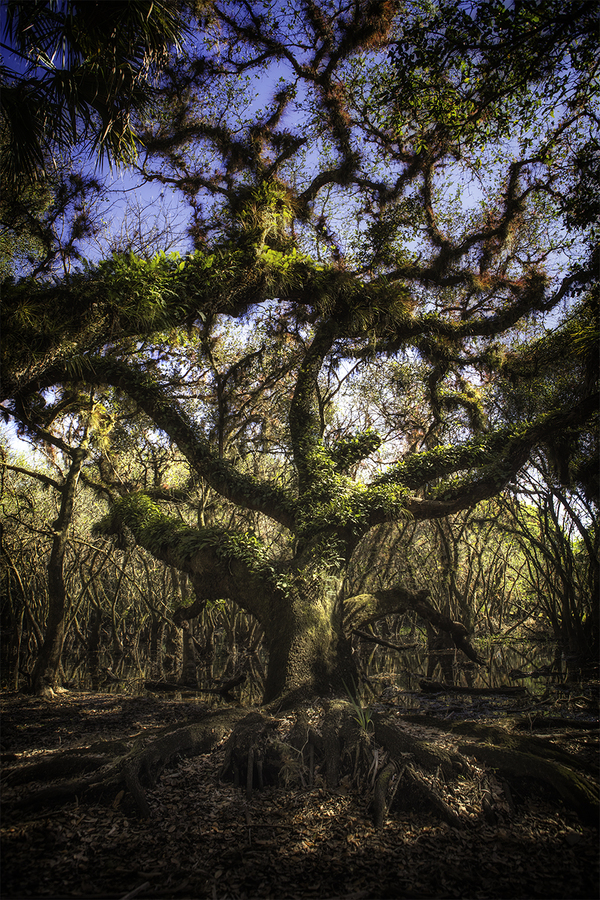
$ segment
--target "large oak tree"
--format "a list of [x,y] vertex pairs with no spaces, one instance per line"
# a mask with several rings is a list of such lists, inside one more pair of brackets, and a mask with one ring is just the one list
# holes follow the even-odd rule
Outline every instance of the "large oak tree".
[[[257,527],[185,524],[141,491],[123,494],[101,527],[106,533],[128,528],[143,547],[192,578],[198,602],[179,616],[193,616],[207,601],[228,597],[261,620],[269,657],[264,701],[338,691],[355,676],[350,631],[409,608],[451,633],[457,645],[475,659],[466,630],[431,607],[426,583],[394,584],[369,594],[352,595],[344,576],[359,542],[381,523],[446,516],[496,494],[525,466],[532,449],[568,432],[568,461],[585,452],[585,431],[597,410],[595,353],[597,293],[593,222],[579,187],[596,176],[597,62],[589,50],[590,27],[596,15],[589,4],[573,4],[567,19],[556,2],[518,4],[512,11],[496,0],[462,6],[444,2],[434,14],[419,3],[302,1],[283,9],[264,3],[216,2],[205,29],[163,73],[163,106],[140,134],[146,149],[143,176],[181,192],[189,207],[194,252],[184,259],[116,257],[55,284],[23,282],[7,287],[4,308],[4,406],[24,426],[48,427],[73,401],[72,384],[108,386],[127,396],[184,455],[194,475],[225,502],[252,514]],[[387,406],[385,428],[342,429],[339,413],[351,396],[341,387],[353,371],[381,380],[395,365],[394,402]],[[238,348],[226,365],[215,359],[215,347],[226,328],[235,331]],[[507,406],[507,396],[544,383],[543,403]],[[569,363],[563,378],[543,374],[559,358]],[[250,465],[257,445],[268,466]],[[243,413],[248,390],[256,402],[251,415]],[[504,60],[507,77],[497,80],[499,58]],[[274,391],[274,370],[287,391]],[[506,51],[517,39],[519,56]]]

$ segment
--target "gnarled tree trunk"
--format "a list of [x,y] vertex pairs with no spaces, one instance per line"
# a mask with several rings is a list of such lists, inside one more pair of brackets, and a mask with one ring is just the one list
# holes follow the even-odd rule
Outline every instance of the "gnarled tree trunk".
[[192,620],[204,610],[207,601],[228,597],[256,617],[262,626],[269,656],[264,697],[266,703],[280,698],[289,700],[347,694],[358,677],[351,645],[352,631],[391,615],[413,610],[437,629],[448,632],[457,647],[478,663],[482,662],[469,644],[465,627],[434,609],[428,602],[428,590],[411,590],[400,587],[344,598],[343,581],[350,553],[345,558],[339,551],[334,555],[330,551],[335,536],[321,536],[298,552],[294,560],[276,565],[267,562],[253,536],[213,528],[195,529],[168,518],[143,494],[129,496],[116,504],[110,519],[103,524],[103,530],[117,530],[122,522],[128,525],[143,546],[169,565],[178,567],[190,576],[197,598],[193,605],[181,607],[172,614],[176,625]]
[[270,615],[263,620],[266,646],[269,654],[263,701],[267,703],[279,697],[285,697],[290,700],[313,696],[328,696],[346,692],[356,680],[357,674],[350,638],[343,629],[343,606],[339,597],[329,592],[317,576],[312,585],[301,584],[290,589],[284,600],[276,596],[272,598]]

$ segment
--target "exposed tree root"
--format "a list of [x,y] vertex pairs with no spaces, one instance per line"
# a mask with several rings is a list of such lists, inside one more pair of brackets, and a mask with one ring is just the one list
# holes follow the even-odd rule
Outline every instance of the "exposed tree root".
[[459,754],[452,754],[416,739],[402,730],[401,725],[375,717],[373,726],[361,727],[361,720],[356,707],[347,701],[337,700],[328,703],[317,733],[308,726],[306,712],[300,708],[288,740],[284,743],[277,733],[278,719],[252,713],[238,723],[229,739],[222,775],[241,786],[245,783],[248,796],[256,781],[254,758],[261,758],[267,775],[263,776],[265,783],[283,783],[294,782],[305,787],[312,782],[314,766],[318,766],[328,789],[335,790],[343,779],[352,781],[369,798],[375,822],[380,826],[395,801],[399,808],[426,808],[452,826],[460,825],[460,817],[450,807],[436,787],[436,779],[450,780],[471,770],[468,764]]
[[454,774],[463,774],[469,769],[463,758],[458,754],[451,754],[447,751],[438,747],[433,743],[418,739],[401,728],[398,719],[393,720],[377,714],[374,718],[376,738],[391,754],[399,759],[408,755],[418,760],[419,764],[430,771],[441,770],[446,777],[450,777]]
[[[175,756],[207,753],[226,736],[246,711],[238,709],[225,709],[209,713],[202,721],[167,732],[146,745],[143,738],[137,738],[132,748],[127,748],[125,754],[117,751],[124,746],[116,742],[116,752],[107,757],[93,752],[93,746],[89,748],[91,762],[89,767],[96,770],[84,777],[65,779],[44,787],[34,787],[14,801],[13,806],[23,807],[60,805],[77,798],[105,797],[113,801],[121,790],[126,790],[132,799],[139,814],[146,818],[150,812],[141,783],[153,785],[161,772]],[[50,759],[19,768],[8,775],[13,783],[53,778],[74,758],[81,759],[81,765],[87,757],[76,755],[71,750],[61,754],[53,754]]]
[[[467,760],[472,758],[485,762],[510,784],[517,785],[522,792],[536,786],[574,810],[585,822],[598,824],[600,808],[597,770],[584,763],[575,761],[571,755],[541,738],[514,733],[500,727],[474,722],[451,723],[427,717],[404,716],[405,721],[414,721],[470,740],[462,740],[458,745],[458,753],[453,756],[463,765],[468,765]],[[426,765],[431,761],[432,746],[427,743],[424,756],[420,741],[415,741],[415,756]],[[384,743],[386,734],[379,727],[379,733]],[[404,735],[401,740],[405,745],[408,739]]]
[[392,793],[397,782],[397,765],[393,762],[389,762],[380,773],[376,781],[372,804],[374,824],[378,829],[383,827],[385,817],[393,799]]
[[[380,715],[374,715],[375,737],[401,771],[394,792],[397,806],[402,809],[425,808],[449,824],[456,827],[460,824],[460,818],[446,802],[437,786],[441,778],[449,783],[461,775],[470,774],[470,767],[463,757],[456,753],[451,753],[435,745],[434,741],[428,742],[416,738],[403,729],[400,721],[388,719]],[[380,815],[379,808],[376,803],[376,819]]]
[[250,794],[255,786],[261,787],[267,784],[276,783],[278,774],[283,764],[283,749],[275,734],[277,719],[255,712],[249,712],[237,723],[228,739],[225,758],[221,771],[221,778],[225,780],[233,780],[236,786],[245,785],[247,794]]
[[466,755],[483,761],[494,769],[498,774],[512,782],[522,784],[533,781],[541,785],[552,794],[557,795],[565,805],[575,810],[581,819],[589,824],[598,824],[600,810],[597,784],[571,768],[551,760],[544,759],[532,753],[526,753],[485,745],[475,745],[471,743],[459,744],[460,751]]
[[103,742],[103,747],[96,744],[83,748],[60,752],[40,762],[20,767],[7,774],[5,781],[11,786],[29,783],[42,779],[49,779],[66,778],[79,772],[84,773],[98,770],[110,763],[116,754],[125,754],[128,750],[127,745],[121,741]]
[[575,719],[555,716],[527,716],[514,722],[514,727],[520,729],[529,731],[534,730],[565,729],[568,731],[576,730],[591,731],[598,733],[598,720],[594,721],[580,721]]
[[448,693],[461,694],[473,696],[522,696],[528,694],[525,688],[517,686],[505,686],[497,688],[488,687],[482,688],[476,688],[463,686],[449,685],[434,681],[420,680],[419,685],[421,690],[426,693]]
[[472,783],[482,817],[492,822],[496,817],[494,794],[487,786],[485,771],[476,761],[483,762],[505,781],[506,811],[512,809],[512,784],[520,797],[524,785],[540,784],[547,794],[574,809],[586,822],[598,821],[598,786],[590,772],[577,767],[570,756],[544,740],[477,723],[449,723],[419,716],[419,731],[411,727],[410,718],[387,712],[373,712],[372,717],[358,706],[342,699],[309,707],[305,704],[284,716],[269,715],[265,711],[228,708],[208,712],[199,722],[167,731],[150,741],[138,737],[134,742],[110,741],[52,754],[43,761],[13,768],[5,777],[10,787],[28,782],[60,778],[52,784],[30,789],[14,801],[19,807],[58,805],[76,798],[100,797],[114,804],[126,797],[140,816],[147,817],[152,813],[143,788],[154,785],[162,770],[179,756],[209,753],[222,739],[228,738],[221,778],[234,781],[251,798],[253,791],[269,785],[312,787],[317,778],[331,790],[357,788],[371,809],[375,823],[380,827],[394,810],[424,809],[454,827],[462,825],[460,806],[453,797],[458,784]]
[[463,824],[460,816],[450,806],[445,800],[435,782],[429,783],[417,766],[409,764],[405,768],[397,792],[397,804],[400,809],[426,809],[448,824],[454,827],[459,827]]

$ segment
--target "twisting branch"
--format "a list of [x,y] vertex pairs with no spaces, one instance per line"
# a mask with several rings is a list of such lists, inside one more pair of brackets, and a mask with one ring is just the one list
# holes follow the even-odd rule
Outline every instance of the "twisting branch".
[[[284,489],[237,471],[234,466],[214,453],[199,427],[176,400],[146,371],[137,364],[124,362],[106,356],[101,358],[88,358],[85,376],[88,383],[98,383],[110,384],[124,391],[150,416],[158,427],[166,432],[185,456],[193,470],[219,494],[244,508],[259,511],[289,528],[293,527],[294,522],[291,499]],[[53,371],[50,383],[64,380],[66,373]]]
[[429,591],[425,589],[415,591],[398,586],[392,589],[375,591],[371,593],[357,595],[344,600],[344,630],[349,631],[359,630],[380,620],[387,616],[406,612],[410,610],[415,612],[422,618],[431,623],[434,627],[451,635],[455,645],[467,655],[469,659],[481,665],[486,662],[478,656],[468,640],[468,631],[462,623],[452,621],[449,617],[436,610],[429,602]]

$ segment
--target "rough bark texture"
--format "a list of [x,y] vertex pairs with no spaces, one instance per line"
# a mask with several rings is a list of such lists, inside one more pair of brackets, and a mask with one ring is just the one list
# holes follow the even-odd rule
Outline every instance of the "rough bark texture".
[[532,752],[501,748],[487,745],[461,743],[458,750],[466,756],[471,756],[486,763],[500,775],[521,786],[525,786],[532,781],[558,796],[565,805],[575,810],[583,821],[597,825],[599,821],[599,808],[598,785],[569,767],[553,760],[544,759]]
[[357,676],[350,639],[342,629],[341,607],[336,596],[328,594],[317,578],[312,585],[302,585],[292,588],[284,599],[274,598],[269,615],[263,623],[269,657],[263,702],[268,703],[278,698],[287,704],[313,696],[329,696],[333,693],[344,693],[344,684],[352,684]]
[[467,657],[481,666],[485,661],[480,658],[468,641],[468,631],[462,623],[453,621],[447,616],[436,610],[428,601],[429,591],[425,589],[415,591],[398,586],[392,589],[379,591],[352,596],[345,601],[344,627],[348,630],[365,627],[389,615],[401,613],[411,610],[440,630],[449,634],[456,647],[463,651]]

